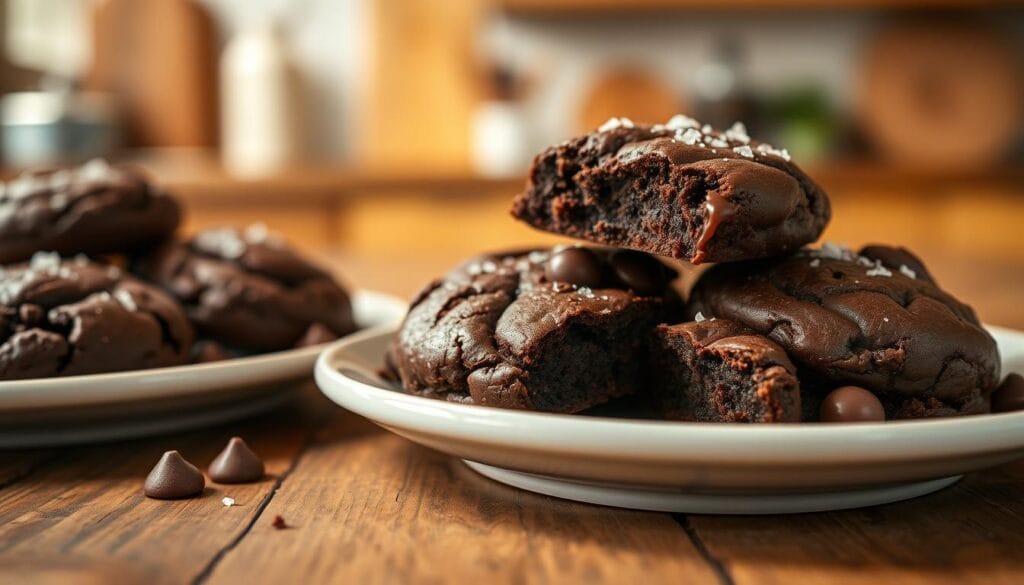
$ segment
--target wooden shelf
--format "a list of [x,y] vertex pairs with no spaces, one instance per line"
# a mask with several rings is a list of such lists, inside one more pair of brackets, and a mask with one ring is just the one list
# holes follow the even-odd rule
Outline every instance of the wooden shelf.
[[[160,181],[180,191],[189,199],[201,198],[212,202],[221,201],[226,204],[242,199],[251,201],[326,202],[356,197],[416,194],[433,197],[471,197],[502,192],[511,195],[522,188],[526,178],[519,176],[497,178],[481,176],[467,169],[451,168],[353,168],[342,165],[316,164],[302,165],[277,175],[259,179],[241,179],[227,174],[211,153],[199,151],[147,151],[131,156],[130,160],[146,168]],[[863,189],[906,191],[906,196],[938,196],[953,189],[968,187],[1024,194],[1024,166],[1005,166],[988,169],[953,169],[941,167],[909,167],[865,159],[850,159],[811,163],[803,166],[809,175],[826,188],[847,191]]]
[[847,9],[965,9],[1021,7],[1024,3],[1016,0],[791,0],[498,0],[497,4],[507,13],[529,16],[540,16],[608,14],[702,10],[824,10]]
[[[340,164],[304,164],[275,175],[257,179],[236,178],[225,171],[214,154],[204,150],[168,149],[139,151],[122,158],[146,169],[159,182],[178,192],[186,199],[221,206],[239,205],[240,200],[255,203],[324,205],[349,199],[395,195],[437,198],[454,197],[476,197],[501,193],[513,194],[523,188],[524,176],[485,177],[463,168],[394,168],[353,167]],[[967,188],[1003,192],[1024,196],[1024,165],[1005,166],[988,169],[953,169],[941,167],[909,167],[865,159],[847,159],[812,163],[803,165],[808,174],[829,191],[855,192],[860,189],[898,192],[907,197],[940,197],[944,194]]]

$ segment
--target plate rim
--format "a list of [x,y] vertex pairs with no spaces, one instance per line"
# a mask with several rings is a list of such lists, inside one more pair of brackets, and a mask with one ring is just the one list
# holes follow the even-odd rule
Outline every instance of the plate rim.
[[[362,331],[327,347],[317,360],[314,376],[319,389],[334,402],[381,425],[466,442],[516,448],[528,451],[655,462],[681,460],[722,464],[804,465],[938,459],[981,453],[1024,451],[1024,412],[990,414],[926,420],[891,421],[883,423],[852,423],[756,425],[627,419],[519,411],[447,402],[380,388],[347,375],[338,369],[350,347],[394,334],[395,327]],[[1016,338],[1024,347],[1024,332],[1000,327],[985,326],[993,333]],[[756,454],[746,453],[756,443]],[[698,443],[698,450],[685,446]],[[958,441],[950,442],[951,433]]]
[[682,488],[668,489],[638,485],[622,485],[560,477],[515,470],[464,459],[463,463],[474,472],[490,480],[519,489],[567,500],[602,506],[669,513],[731,515],[797,514],[852,509],[898,502],[919,497],[945,489],[961,480],[962,474],[916,481],[874,485],[870,487],[827,489],[812,492],[746,493],[709,493],[689,492]]
[[[285,367],[298,370],[297,362],[313,364],[317,356],[333,342],[309,347],[285,350],[203,364],[186,364],[166,367],[61,377],[49,377],[7,381],[0,381],[0,412],[8,413],[39,408],[55,408],[130,402],[208,393],[224,389],[252,385],[251,377],[231,383],[237,373],[255,368],[264,373]],[[395,295],[370,289],[357,289],[350,292],[355,311],[361,306],[373,306],[394,312],[394,316],[357,332],[373,332],[393,327],[405,312],[407,304]],[[82,386],[95,387],[108,384],[115,388],[133,383],[138,386],[129,392],[122,390],[83,391]],[[268,378],[267,383],[276,383],[307,376],[313,372],[296,373]],[[204,383],[194,385],[182,380],[182,376],[205,376]],[[177,380],[180,387],[171,392],[166,388]]]

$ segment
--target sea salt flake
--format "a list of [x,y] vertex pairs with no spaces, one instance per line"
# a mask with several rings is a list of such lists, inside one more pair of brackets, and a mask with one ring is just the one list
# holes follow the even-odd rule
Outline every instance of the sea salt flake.
[[197,241],[201,247],[212,250],[225,259],[236,259],[241,257],[245,252],[247,248],[247,244],[234,229],[228,228],[222,228],[204,232],[197,237]]
[[247,241],[253,243],[261,243],[266,240],[268,233],[268,229],[266,225],[260,222],[261,223],[254,223],[250,225],[245,229],[244,236]]
[[765,155],[769,155],[781,158],[786,161],[790,161],[791,159],[790,155],[786,149],[778,149],[767,143],[763,143],[758,145],[756,149],[759,154]]
[[853,260],[854,256],[853,252],[847,247],[831,242],[824,242],[817,251],[811,253],[819,258],[838,260]]
[[226,496],[222,498],[222,502],[225,507],[230,507],[234,505],[235,505],[235,499]]
[[84,164],[78,171],[79,178],[86,181],[100,181],[110,178],[114,173],[113,167],[105,160],[101,158],[95,158]]
[[750,146],[746,145],[743,145],[732,148],[734,152],[746,158],[754,158],[754,153]]
[[72,171],[68,169],[61,169],[50,174],[47,179],[49,188],[54,191],[62,191],[67,189],[71,184],[74,178],[74,175]]
[[127,290],[119,289],[114,293],[114,297],[127,311],[134,312],[138,310],[138,306],[133,297]]
[[716,148],[725,148],[729,146],[729,144],[726,140],[717,137],[713,137],[707,142],[709,146]]
[[724,133],[725,138],[729,140],[740,142],[747,145],[751,140],[748,134],[745,125],[741,122],[737,121],[728,129]]
[[7,183],[7,187],[4,191],[6,197],[13,199],[19,199],[27,197],[45,187],[44,182],[35,175],[28,173],[24,173]]
[[621,127],[628,128],[634,128],[634,123],[629,118],[621,117],[612,117],[597,129],[600,132],[604,132],[616,129]]
[[912,279],[916,279],[916,272],[912,269],[905,265],[901,264],[899,269],[900,273]]
[[887,317],[883,317],[883,321],[887,323],[889,322],[889,318]]
[[40,251],[33,254],[30,260],[29,266],[30,270],[41,272],[45,272],[53,274],[59,269],[61,260],[59,254],[55,252],[44,252]]
[[676,138],[688,145],[694,145],[701,141],[703,137],[699,131],[692,128],[689,128],[682,132],[677,132]]
[[704,124],[701,128],[701,132],[706,135],[711,135],[714,131],[713,127],[709,124]]
[[694,317],[694,321],[697,322],[702,322],[706,319],[702,312],[697,312],[695,316]]
[[576,290],[577,292],[586,298],[593,299],[595,295],[594,296],[593,290],[589,287],[577,287]]
[[892,272],[883,266],[877,260],[875,266],[867,271],[866,272],[866,276],[879,276],[890,277],[892,276]]
[[260,222],[248,226],[242,235],[242,239],[246,242],[252,244],[260,244],[276,248],[280,248],[284,246],[284,240],[280,235],[275,233],[268,229],[266,225]]
[[53,195],[50,199],[50,209],[57,211],[64,208],[68,206],[68,196],[61,193],[58,193]]
[[539,264],[548,261],[548,254],[543,251],[533,251],[528,254],[528,259],[530,263]]
[[819,267],[821,263],[821,261],[819,258],[815,258],[811,260],[810,265],[812,267]]
[[666,128],[670,130],[681,130],[690,128],[696,129],[700,127],[700,123],[696,120],[687,116],[680,114],[672,116],[664,126]]

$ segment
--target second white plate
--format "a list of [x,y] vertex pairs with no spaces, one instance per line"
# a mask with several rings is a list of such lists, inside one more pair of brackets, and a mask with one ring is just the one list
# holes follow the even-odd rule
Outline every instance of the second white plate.
[[[499,481],[546,494],[600,504],[656,510],[704,513],[781,513],[857,507],[909,498],[950,485],[959,475],[1024,457],[1024,412],[929,420],[862,424],[813,424],[757,425],[690,423],[533,413],[450,403],[408,395],[381,380],[375,373],[392,332],[381,330],[357,334],[328,348],[317,361],[316,380],[322,391],[335,402],[406,438],[471,462],[472,469]],[[991,327],[1001,349],[1005,373],[1024,370],[1024,333]]]
[[[310,376],[317,357],[325,346],[314,346],[210,363],[92,375],[0,382],[0,449],[42,447],[129,438],[201,427],[247,416],[276,406],[291,397],[299,386],[296,381]],[[400,322],[408,304],[392,295],[361,289],[352,295],[354,316],[359,327],[370,332],[391,328]]]

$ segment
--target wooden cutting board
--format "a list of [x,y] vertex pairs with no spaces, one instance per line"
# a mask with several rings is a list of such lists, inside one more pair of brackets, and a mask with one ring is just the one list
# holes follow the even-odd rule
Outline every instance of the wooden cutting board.
[[84,82],[87,89],[115,93],[121,104],[129,147],[213,146],[218,142],[216,77],[217,47],[214,25],[205,9],[191,0],[99,0],[93,15],[94,60]]
[[1001,162],[1014,142],[1024,114],[1022,101],[1021,63],[1015,51],[1004,44],[994,32],[978,26],[945,21],[900,24],[883,31],[870,46],[862,65],[861,92],[859,98],[859,116],[865,136],[887,159],[901,163],[940,168],[980,168]]

